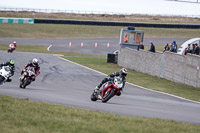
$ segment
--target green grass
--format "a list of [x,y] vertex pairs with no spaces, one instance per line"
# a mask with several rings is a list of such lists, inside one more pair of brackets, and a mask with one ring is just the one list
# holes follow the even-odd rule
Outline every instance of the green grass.
[[[123,28],[128,28],[126,27],[105,26],[95,26],[75,25],[71,25],[51,24],[2,24],[1,22],[0,27],[0,38],[70,38],[97,37],[119,37],[120,35],[120,30]],[[143,30],[144,32],[144,36],[147,37],[178,37],[185,38],[183,37],[189,38],[198,37],[196,36],[200,35],[200,30],[198,29],[177,29],[157,28],[148,28],[136,27],[136,30]]]
[[[139,85],[143,87],[167,93],[172,94],[186,98],[197,101],[200,101],[200,88],[197,88],[190,86],[169,81],[165,79],[160,78],[131,70],[127,70],[129,71],[129,73],[127,77],[127,81],[134,84]],[[17,49],[15,50],[19,51],[32,52],[46,53],[57,54],[61,54],[65,56],[64,58],[96,70],[97,70],[106,74],[108,74],[112,73],[121,69],[118,65],[110,63],[107,63],[106,56],[97,55],[93,55],[77,53],[64,52],[52,51],[48,51],[46,50],[47,46],[29,46],[19,45]],[[0,45],[0,49],[7,50],[8,46],[9,45]],[[164,45],[159,45],[157,50],[163,50]]]
[[0,95],[0,132],[3,133],[117,133],[178,133],[196,133],[200,132],[200,126],[196,125],[178,122],[147,118],[139,117],[130,117],[107,113],[103,113],[98,111],[93,111],[81,109],[74,108],[61,105],[50,104],[42,102],[34,102],[27,99],[19,99]]

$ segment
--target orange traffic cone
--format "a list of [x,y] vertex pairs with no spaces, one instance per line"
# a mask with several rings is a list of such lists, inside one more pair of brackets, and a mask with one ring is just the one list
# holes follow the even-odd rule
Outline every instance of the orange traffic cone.
[[81,42],[81,47],[83,47],[83,42]]
[[95,48],[97,48],[97,41],[95,44]]
[[109,45],[109,41],[107,44],[107,48],[111,47]]
[[71,47],[71,40],[69,43],[69,47]]

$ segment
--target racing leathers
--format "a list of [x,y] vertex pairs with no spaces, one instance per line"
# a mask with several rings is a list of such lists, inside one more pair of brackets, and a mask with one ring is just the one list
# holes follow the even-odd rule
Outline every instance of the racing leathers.
[[124,76],[119,75],[121,74],[119,72],[115,72],[109,75],[101,81],[101,82],[96,88],[96,90],[99,90],[103,84],[109,81],[113,80],[114,77],[119,76],[123,77],[122,78],[123,84],[122,88],[120,88],[120,90],[118,94],[116,95],[120,96],[121,95],[121,91],[122,91],[125,85],[126,79],[126,77]]
[[33,79],[32,79],[34,82],[37,75],[41,74],[40,73],[40,66],[38,65],[33,65],[31,62],[29,63],[26,65],[25,64],[25,68],[21,71],[21,76],[22,74],[21,79],[22,81],[24,79],[24,75],[23,75],[27,68],[29,67],[33,67],[35,71],[36,77],[35,75]]
[[[8,62],[5,62],[1,64],[0,63],[0,67],[5,66],[9,66],[11,71],[11,76],[13,76],[15,71],[15,67],[13,63],[12,65],[11,63],[7,61]],[[11,82],[13,80],[9,77],[6,81],[7,82]]]

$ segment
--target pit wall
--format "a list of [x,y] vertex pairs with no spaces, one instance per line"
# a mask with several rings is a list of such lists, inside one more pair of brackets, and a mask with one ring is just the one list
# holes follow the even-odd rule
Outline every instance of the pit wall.
[[163,52],[165,53],[158,52],[154,53],[144,50],[142,50],[138,51],[133,49],[127,48],[121,48],[118,57],[118,65],[122,67],[128,68],[136,71],[159,77],[175,82],[189,85],[195,87],[200,88],[200,56],[193,55],[189,54],[185,56],[174,53],[168,52]]

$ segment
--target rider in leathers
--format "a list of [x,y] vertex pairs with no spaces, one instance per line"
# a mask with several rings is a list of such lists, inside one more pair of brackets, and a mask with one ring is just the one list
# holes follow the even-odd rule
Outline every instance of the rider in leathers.
[[119,71],[121,72],[115,72],[109,75],[101,81],[101,82],[95,89],[95,91],[98,91],[101,87],[102,85],[108,81],[114,80],[112,79],[116,76],[120,76],[122,78],[123,84],[122,88],[120,88],[120,90],[118,94],[116,95],[120,96],[121,95],[121,91],[122,91],[125,85],[126,80],[126,76],[128,73],[127,69],[123,68]]
[[[35,70],[35,74],[38,75],[39,75],[40,71],[40,65],[39,67],[38,61],[35,57],[32,61],[25,66],[25,70],[22,70],[21,73],[22,77],[21,75],[20,79],[23,80],[24,76],[23,74],[28,67],[33,67]],[[32,80],[35,81],[35,77],[36,78],[35,76]]]
[[[13,76],[15,71],[15,67],[14,63],[15,65],[15,61],[11,59],[8,63],[8,61],[1,64],[0,63],[0,67],[5,66],[9,66],[11,71],[11,76]],[[13,80],[9,77],[6,81],[7,82],[11,82]]]

